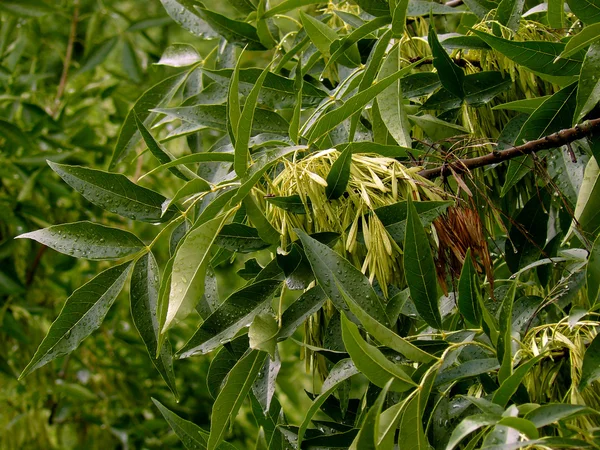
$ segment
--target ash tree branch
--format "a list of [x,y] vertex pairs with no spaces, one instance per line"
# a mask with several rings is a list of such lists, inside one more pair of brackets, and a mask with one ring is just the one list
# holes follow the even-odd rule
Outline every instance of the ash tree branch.
[[600,130],[600,119],[592,119],[577,125],[572,128],[562,130],[539,139],[501,151],[495,151],[486,155],[472,158],[460,159],[452,163],[443,165],[439,167],[420,171],[419,175],[428,179],[432,179],[442,176],[450,176],[453,172],[459,174],[478,168],[512,159],[520,156],[534,154],[539,151],[563,146],[587,136],[591,135],[594,131]]

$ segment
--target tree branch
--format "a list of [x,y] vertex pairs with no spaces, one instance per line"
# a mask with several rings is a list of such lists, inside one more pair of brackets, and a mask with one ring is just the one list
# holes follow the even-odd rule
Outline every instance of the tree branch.
[[79,0],[74,0],[74,9],[67,46],[67,48],[62,72],[54,102],[54,107],[52,111],[52,115],[55,116],[58,111],[61,100],[66,86],[70,64],[71,64],[73,49],[76,36],[77,26],[79,18]]
[[600,130],[600,119],[592,119],[577,125],[572,128],[562,130],[543,138],[525,143],[525,144],[501,151],[495,151],[486,155],[472,158],[461,159],[452,163],[431,169],[426,169],[419,172],[419,175],[425,178],[430,179],[436,178],[440,176],[449,176],[454,172],[458,174],[489,165],[512,159],[520,156],[533,154],[539,151],[559,147],[580,139],[590,135],[595,131]]

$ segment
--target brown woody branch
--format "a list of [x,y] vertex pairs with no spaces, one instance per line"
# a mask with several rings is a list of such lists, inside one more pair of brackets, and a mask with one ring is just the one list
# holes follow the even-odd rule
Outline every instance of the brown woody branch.
[[425,178],[430,179],[436,178],[440,176],[449,176],[453,173],[460,174],[478,168],[512,159],[521,156],[534,154],[539,151],[563,146],[587,136],[591,135],[594,131],[600,130],[600,119],[592,119],[577,125],[572,128],[562,130],[548,136],[508,149],[500,151],[494,151],[486,155],[472,158],[463,159],[431,169],[426,169],[419,172],[419,175]]

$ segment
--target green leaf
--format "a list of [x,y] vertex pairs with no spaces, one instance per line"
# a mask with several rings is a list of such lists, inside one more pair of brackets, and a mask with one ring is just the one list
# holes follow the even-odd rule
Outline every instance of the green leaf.
[[204,8],[202,4],[198,2],[199,6],[195,6],[197,13],[213,30],[224,38],[230,43],[239,46],[244,47],[248,50],[264,50],[266,49],[260,41],[256,28],[248,23],[230,19],[227,17],[213,11]]
[[446,450],[453,450],[459,444],[462,439],[475,431],[485,426],[494,425],[502,418],[499,416],[488,414],[480,414],[478,415],[474,415],[467,417],[461,421],[459,425],[454,428],[449,441],[446,447]]
[[80,258],[96,260],[114,260],[135,254],[145,248],[145,244],[134,235],[126,231],[86,221],[57,225],[16,236],[19,238],[25,238],[34,240],[64,254]]
[[429,16],[430,14],[437,15],[462,14],[466,11],[453,7],[426,0],[410,0],[408,6],[406,16],[410,17]]
[[548,11],[547,13],[548,23],[551,28],[560,29],[564,28],[564,19],[565,15],[564,10],[564,0],[548,0]]
[[436,359],[435,357],[417,347],[401,337],[385,326],[373,318],[355,303],[345,297],[347,297],[343,290],[340,290],[345,299],[348,306],[353,315],[358,319],[368,333],[372,336],[381,344],[403,355],[410,360],[427,363]]
[[0,4],[0,10],[2,10],[15,15],[26,17],[41,17],[56,12],[55,9],[40,0],[3,0]]
[[600,39],[600,23],[596,23],[585,27],[582,31],[569,39],[563,51],[560,55],[560,58],[565,58],[574,54]]
[[195,47],[189,44],[179,43],[175,43],[166,48],[162,54],[160,59],[155,65],[164,65],[172,67],[184,67],[189,66],[201,61],[202,57],[198,52]]
[[206,380],[207,387],[211,396],[216,399],[227,376],[227,375],[239,359],[245,354],[249,347],[248,335],[244,334],[229,342],[226,347],[224,346],[219,349],[211,361]]
[[367,314],[386,327],[390,323],[386,314],[384,306],[365,276],[347,260],[336,253],[327,246],[310,237],[303,230],[295,230],[303,245],[306,256],[309,261],[318,282],[338,310],[349,312],[348,302],[352,302]]
[[342,196],[346,189],[350,176],[350,171],[352,160],[352,149],[348,147],[343,151],[341,152],[336,160],[333,164],[327,176],[327,186],[325,190],[326,196],[328,200],[335,200]]
[[527,114],[531,114],[545,101],[551,97],[549,94],[548,96],[544,96],[536,97],[530,99],[518,100],[497,105],[492,108],[492,110],[510,110],[520,112]]
[[[542,103],[529,117],[521,129],[520,133],[515,141],[515,145],[520,145],[529,141],[538,139],[571,126],[576,106],[576,98],[577,84],[573,83],[553,95]],[[533,164],[530,156],[523,156],[511,160],[508,167],[505,182],[499,195],[503,196],[521,179],[528,173],[530,173]]]
[[204,280],[208,264],[210,260],[210,250],[216,238],[230,215],[230,210],[206,222],[189,232],[180,245],[174,259],[167,313],[162,331],[162,334],[175,323],[188,315],[192,310],[196,302],[204,294]]
[[251,253],[267,247],[271,245],[261,239],[257,230],[249,226],[237,223],[233,223],[231,224],[224,225],[215,241],[215,245],[231,251],[243,253]]
[[[381,221],[392,238],[398,243],[403,243],[405,238],[406,223],[408,211],[408,205],[407,201],[402,201],[397,203],[375,209],[374,212]],[[424,227],[430,225],[438,216],[446,211],[448,207],[453,203],[449,201],[420,201],[413,204]]]
[[241,114],[239,84],[239,74],[242,58],[245,54],[243,49],[239,56],[231,77],[230,76],[227,97],[228,99],[226,107],[227,117],[227,129],[231,142],[235,145],[237,137],[239,123]]
[[431,448],[429,444],[423,428],[422,416],[425,404],[427,399],[424,400],[420,394],[413,396],[404,409],[399,425],[400,433],[399,431],[398,442],[403,442],[403,447],[407,450],[427,450]]
[[243,328],[249,325],[257,315],[267,310],[270,305],[270,301],[277,288],[281,285],[281,281],[273,279],[266,279],[252,283],[231,294],[202,324],[196,332],[178,353],[182,359],[199,354],[204,354],[213,350],[223,343],[230,340]]
[[174,167],[181,166],[186,164],[197,163],[220,162],[233,162],[234,158],[232,154],[216,152],[204,152],[184,156],[173,160],[173,161],[163,164],[148,172],[146,176],[153,174],[164,169],[170,169]]
[[492,400],[495,404],[499,405],[504,408],[505,408],[511,398],[527,374],[540,360],[546,356],[545,354],[541,354],[520,365],[512,374],[502,381],[500,386],[494,393]]
[[325,293],[320,286],[314,286],[306,291],[294,302],[286,309],[282,315],[281,322],[281,326],[278,337],[279,340],[284,340],[291,336],[299,326],[303,324],[308,317],[320,310],[327,298]]
[[248,335],[250,348],[267,352],[274,360],[277,344],[277,335],[279,330],[277,322],[271,313],[263,313],[255,316],[249,328]]
[[567,0],[568,5],[571,10],[580,20],[586,24],[591,24],[595,23],[600,22],[600,3],[596,0]]
[[373,405],[369,409],[362,423],[358,434],[350,447],[350,450],[355,450],[359,449],[363,450],[376,450],[378,441],[377,436],[379,429],[380,416],[388,391],[393,383],[394,379],[390,378],[379,394]]
[[442,329],[442,321],[438,305],[437,282],[435,267],[428,239],[413,202],[409,199],[407,207],[407,214],[406,233],[404,241],[404,256],[403,260],[406,282],[410,290],[411,297],[419,314],[427,324],[436,329]]
[[560,58],[559,56],[565,48],[565,44],[559,42],[537,41],[529,41],[519,42],[506,40],[474,29],[475,35],[479,37],[495,50],[501,53],[516,63],[525,67],[535,72],[548,75],[564,77],[573,77],[579,75],[583,58],[583,53],[578,53],[566,58]]
[[213,405],[211,417],[211,429],[207,444],[207,450],[215,449],[222,441],[226,431],[228,422],[234,419],[238,412],[261,368],[267,355],[266,353],[254,350],[248,353],[237,362],[228,375],[224,385]]
[[594,242],[588,258],[588,262],[586,268],[587,295],[589,304],[593,307],[597,303],[600,296],[600,237],[597,237]]
[[434,386],[440,386],[458,380],[471,378],[497,369],[500,367],[499,366],[497,358],[486,358],[482,359],[475,359],[463,362],[459,365],[443,371],[439,373],[439,374],[435,381]]
[[140,83],[143,75],[143,70],[140,64],[138,57],[128,36],[124,36],[122,39],[123,44],[122,55],[122,62],[123,68],[128,77],[132,82],[136,83]]
[[526,436],[531,439],[537,439],[539,436],[537,429],[533,423],[526,419],[517,417],[504,417],[498,422],[497,426],[506,426],[515,429]]
[[253,2],[253,0],[227,0],[228,2],[229,3],[241,13],[244,14],[249,14],[256,10],[257,9]]
[[72,166],[55,163],[48,161],[48,165],[68,184],[92,203],[106,210],[134,220],[145,222],[156,223],[167,221],[173,216],[174,210],[163,216],[161,206],[166,199],[160,194],[131,182],[126,176],[77,166]]
[[440,43],[434,28],[430,26],[429,31],[428,40],[433,56],[433,64],[437,71],[442,85],[450,92],[462,100],[464,97],[464,81],[465,75],[462,69],[454,63],[446,51]]
[[[401,87],[401,81],[397,80],[385,89],[382,93],[377,96],[377,103],[381,117],[386,127],[398,145],[403,147],[410,148],[412,143],[410,134],[411,128],[403,101],[403,97]],[[379,73],[378,78],[383,79],[401,70],[400,46],[396,45],[388,54],[384,60]]]
[[310,129],[307,137],[310,142],[314,142],[333,129],[345,120],[364,108],[373,99],[389,86],[410,71],[416,63],[410,65],[395,73],[379,81],[375,84],[345,101],[342,106],[321,116]]
[[390,390],[396,392],[404,392],[416,385],[400,365],[389,361],[378,348],[369,344],[361,337],[358,327],[351,322],[344,313],[342,316],[342,336],[344,344],[354,363],[360,372],[364,375],[374,384],[382,388],[385,387],[390,378],[394,378]]
[[471,250],[470,247],[465,255],[463,267],[460,276],[458,284],[458,307],[460,312],[465,318],[469,322],[474,325],[480,324],[481,320],[479,310],[480,284],[477,272],[472,261]]
[[79,75],[92,70],[105,61],[108,56],[112,51],[116,45],[118,41],[118,37],[114,36],[96,45],[88,54],[77,72]]
[[390,8],[387,0],[354,0],[363,10],[370,14],[374,16],[383,16],[390,15]]
[[263,211],[256,203],[250,194],[243,199],[243,204],[246,208],[246,212],[250,221],[256,228],[260,237],[266,242],[271,245],[279,244],[281,236],[279,232],[274,228],[266,217]]
[[[35,148],[36,144],[31,140],[28,134],[23,131],[16,125],[12,123],[2,119],[0,119],[0,135],[7,141],[11,142],[16,146],[15,150],[19,147],[26,149]],[[5,142],[5,147],[8,144]]]
[[[157,142],[149,131],[138,117],[134,110],[133,112],[134,118],[138,129],[143,139],[151,153],[156,157],[160,164],[167,164],[175,159],[161,144]],[[182,179],[187,180],[197,178],[197,175],[186,167],[179,169],[175,167],[168,168],[173,174]]]
[[263,70],[246,99],[241,115],[238,122],[235,144],[234,161],[234,167],[236,174],[240,177],[244,176],[247,169],[249,153],[249,142],[251,134],[255,111],[257,106],[258,96],[266,77],[270,70],[270,64]]
[[195,35],[204,38],[213,38],[218,36],[206,22],[201,17],[194,7],[198,5],[198,2],[194,0],[160,0],[168,15],[183,28]]
[[501,0],[496,11],[496,19],[503,25],[515,32],[519,29],[520,22],[523,11],[523,8],[525,4],[525,0]]
[[310,5],[315,4],[322,3],[322,0],[285,0],[265,12],[262,18],[270,18],[276,15],[285,13],[301,7]]
[[73,293],[66,301],[58,317],[54,322],[31,360],[21,374],[20,379],[58,357],[68,354],[77,348],[81,342],[100,326],[109,309],[122,289],[129,274],[131,263],[127,263],[111,268],[101,273]]
[[598,334],[593,340],[586,350],[583,361],[583,365],[581,371],[581,379],[579,385],[579,391],[581,391],[592,383],[600,378],[600,338]]
[[399,0],[395,2],[395,5],[392,10],[392,4],[390,4],[390,8],[392,11],[392,29],[394,36],[400,37],[403,35],[406,24],[407,9],[410,2],[407,0]]
[[299,195],[293,195],[291,196],[287,196],[265,197],[266,202],[274,205],[289,212],[296,214],[307,214],[303,201]]
[[[194,124],[199,126],[222,131],[226,131],[227,125],[227,107],[224,105],[201,105],[167,108],[158,108],[153,111]],[[286,134],[290,124],[285,119],[275,112],[265,109],[257,108],[254,112],[254,119],[251,133],[254,135],[261,133],[265,133]]]
[[131,299],[131,313],[134,324],[147,349],[152,362],[178,401],[178,396],[172,360],[172,352],[170,344],[166,339],[159,350],[158,344],[160,333],[159,323],[157,317],[157,312],[160,282],[159,281],[159,268],[152,253],[148,252],[137,261],[132,272],[130,295]]
[[347,380],[360,372],[350,359],[344,359],[335,364],[335,365],[330,371],[322,386],[320,395],[316,397],[307,411],[305,416],[298,430],[297,448],[301,448],[305,432],[313,417],[319,409],[333,392],[338,388],[340,384]]
[[535,195],[526,203],[524,207],[515,218],[509,233],[510,242],[506,242],[505,249],[506,263],[511,272],[515,273],[523,267],[538,260],[547,239],[547,226],[549,218],[548,214],[550,203],[550,196],[545,192],[539,196]]
[[202,450],[206,449],[206,438],[209,434],[197,425],[189,421],[183,419],[168,409],[157,400],[152,397],[152,401],[159,410],[169,425],[188,450]]
[[203,192],[211,191],[211,187],[208,182],[201,178],[195,178],[185,183],[176,193],[171,199],[166,199],[162,206],[163,213],[169,210],[170,207],[181,199]]
[[594,410],[582,405],[575,405],[563,403],[548,403],[537,408],[527,413],[524,417],[533,423],[538,429],[556,422],[562,420],[583,414],[597,414]]
[[577,123],[597,105],[600,100],[600,78],[596,75],[600,69],[600,42],[595,42],[589,48],[584,59],[579,79],[577,93],[577,105],[573,119],[573,123]]
[[428,114],[418,116],[410,115],[409,119],[422,129],[435,143],[455,136],[469,134],[468,130],[462,126],[453,124],[439,119]]
[[111,170],[128,155],[140,139],[140,135],[137,129],[135,115],[146,126],[150,124],[157,115],[149,110],[164,106],[170,101],[186,78],[186,74],[178,74],[163,80],[146,91],[140,96],[127,116],[121,127],[116,145],[111,160],[109,167]]

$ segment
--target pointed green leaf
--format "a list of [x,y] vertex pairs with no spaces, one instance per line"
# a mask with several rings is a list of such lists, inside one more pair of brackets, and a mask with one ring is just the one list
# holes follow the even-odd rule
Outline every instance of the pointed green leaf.
[[174,259],[168,307],[162,334],[173,325],[175,320],[180,320],[189,314],[197,301],[204,294],[204,279],[210,258],[210,250],[217,236],[231,213],[226,212],[192,230],[185,238],[177,252]]
[[599,39],[600,39],[600,23],[596,23],[585,27],[581,32],[570,38],[559,58],[566,58],[576,53],[585,48]]
[[248,195],[243,200],[243,204],[246,208],[246,212],[250,221],[254,226],[256,228],[261,239],[271,245],[278,244],[281,236],[279,232],[274,228],[266,217],[262,209],[255,202],[252,195]]
[[173,210],[163,216],[161,206],[166,199],[162,195],[133,183],[124,175],[76,166],[72,166],[55,163],[48,161],[49,166],[68,184],[92,203],[106,210],[134,220],[154,223],[163,222],[170,219],[173,215]]
[[140,135],[137,130],[135,118],[134,114],[136,114],[141,122],[147,127],[154,119],[157,115],[149,110],[165,106],[170,101],[186,78],[185,74],[179,74],[165,79],[152,87],[142,94],[138,99],[132,109],[128,114],[119,132],[119,137],[112,156],[109,168],[113,168],[128,155],[133,148],[140,141]]
[[470,416],[462,420],[459,425],[454,428],[449,441],[446,447],[446,450],[452,450],[457,447],[461,440],[473,432],[485,426],[494,425],[501,419],[501,416],[497,416],[488,414],[479,414]]
[[270,313],[262,313],[255,316],[249,329],[248,334],[250,344],[250,348],[267,352],[274,358],[277,342],[276,338],[279,330],[277,322]]
[[351,322],[344,313],[342,315],[342,336],[344,344],[354,363],[358,369],[362,373],[374,384],[383,388],[391,377],[394,381],[389,389],[395,392],[404,392],[416,385],[407,373],[403,370],[401,365],[389,361],[378,348],[367,343],[360,334],[358,327]]
[[159,350],[158,343],[160,331],[157,312],[160,282],[159,277],[159,268],[152,253],[148,252],[137,261],[132,272],[130,295],[131,299],[131,312],[134,324],[147,349],[152,362],[177,399],[178,395],[173,367],[171,345],[166,339]]
[[326,245],[319,242],[300,230],[295,230],[303,244],[304,250],[319,284],[338,310],[349,312],[348,302],[352,302],[367,314],[386,327],[389,323],[384,306],[365,276],[347,260],[332,250]]
[[595,42],[589,48],[584,59],[579,80],[577,92],[577,105],[573,120],[573,123],[577,123],[597,105],[600,100],[600,78],[596,75],[600,70],[600,42]]
[[[157,142],[134,111],[133,112],[134,118],[138,129],[147,146],[150,151],[156,158],[160,164],[167,164],[175,159],[161,144]],[[173,174],[182,179],[187,180],[196,178],[198,176],[186,167],[182,167],[181,169],[174,167],[168,168]]]
[[185,67],[196,63],[202,60],[201,56],[193,45],[181,43],[175,43],[166,48],[162,54],[160,59],[155,65],[164,65],[172,67]]
[[279,340],[284,340],[291,336],[300,325],[304,323],[307,318],[319,310],[327,299],[326,295],[320,286],[314,286],[305,292],[284,311],[281,320],[281,326],[278,337]]
[[529,412],[525,416],[525,418],[533,423],[538,428],[540,428],[562,420],[583,414],[596,414],[598,413],[584,405],[577,405],[561,403],[547,403]]
[[214,450],[222,441],[226,431],[228,422],[234,420],[240,408],[260,370],[267,355],[265,352],[254,350],[248,353],[237,362],[228,375],[224,385],[214,403],[211,416],[211,429],[207,444],[207,450]]
[[541,354],[522,364],[509,376],[505,380],[501,381],[501,385],[494,394],[492,400],[494,403],[499,405],[503,408],[505,408],[513,394],[516,392],[519,386],[527,374],[532,368],[536,364],[547,355]]
[[272,296],[281,284],[280,280],[266,279],[249,285],[233,293],[207,318],[196,332],[178,353],[182,359],[199,354],[209,353],[223,343],[230,340],[243,328],[251,324],[254,317],[268,309]]
[[326,379],[323,383],[319,396],[315,398],[313,402],[307,411],[305,416],[298,430],[297,447],[300,448],[307,428],[313,417],[325,402],[330,395],[337,389],[339,385],[360,372],[350,359],[344,359],[335,364],[335,365],[330,371]]
[[407,214],[406,233],[404,243],[404,266],[406,282],[410,290],[411,297],[419,314],[427,324],[436,329],[442,329],[442,321],[438,305],[437,282],[435,267],[428,239],[413,202],[409,200],[407,207]]
[[342,196],[346,189],[350,176],[350,172],[352,160],[352,149],[348,147],[343,151],[341,152],[336,160],[333,164],[327,176],[327,186],[325,190],[326,196],[328,200],[335,200]]
[[199,2],[196,3],[201,6],[195,6],[196,11],[201,18],[217,33],[229,42],[229,43],[243,47],[245,46],[248,50],[264,50],[266,49],[260,41],[256,28],[250,24],[246,22],[237,21],[215,12],[207,9]]
[[254,118],[255,111],[257,107],[258,97],[265,79],[270,70],[271,65],[269,65],[263,70],[246,99],[243,110],[239,118],[236,135],[234,158],[234,167],[236,174],[240,177],[244,176],[247,169],[249,153],[249,144]]
[[217,245],[228,250],[243,253],[251,253],[268,247],[270,244],[261,239],[257,230],[249,226],[237,223],[224,225],[215,242],[215,245]]
[[496,19],[503,25],[516,32],[519,28],[521,17],[523,12],[523,8],[525,4],[525,0],[501,0],[498,6],[496,14]]
[[206,449],[206,439],[209,434],[197,425],[189,421],[183,419],[168,409],[157,400],[152,397],[152,401],[159,410],[169,425],[188,450],[202,450]]
[[389,389],[394,380],[391,377],[379,394],[375,402],[369,409],[362,423],[358,434],[350,447],[350,450],[375,450],[378,448],[377,443],[377,436],[379,429],[379,424],[381,412]]
[[471,249],[469,248],[466,253],[463,266],[459,280],[458,287],[459,298],[458,299],[458,306],[460,313],[464,316],[466,320],[475,325],[479,324],[481,320],[478,312],[479,308],[480,285],[477,273],[473,264],[471,254]]
[[194,7],[199,4],[194,0],[160,0],[168,15],[183,28],[196,36],[203,38],[213,38],[219,36],[213,30],[200,16]]
[[433,57],[433,63],[442,84],[447,90],[462,100],[464,97],[464,81],[465,75],[463,70],[455,64],[440,43],[434,28],[430,26],[428,38]]
[[77,348],[81,342],[100,326],[109,309],[122,289],[129,274],[131,263],[126,263],[111,268],[101,273],[73,293],[66,301],[58,317],[53,323],[44,339],[38,348],[35,354],[20,376],[22,378],[37,369],[58,357],[68,354]]
[[588,258],[588,262],[586,268],[586,276],[588,300],[590,306],[594,306],[597,303],[600,296],[600,236],[594,242]]
[[65,254],[79,258],[98,260],[114,260],[135,254],[145,248],[145,244],[134,235],[126,231],[86,221],[57,225],[17,236],[17,238],[25,238],[32,239]]
[[600,2],[597,0],[566,0],[571,10],[580,20],[586,24],[591,24],[595,23],[600,22]]

